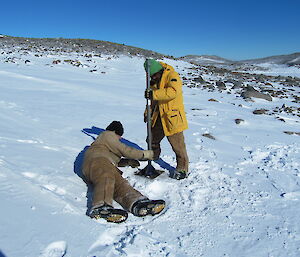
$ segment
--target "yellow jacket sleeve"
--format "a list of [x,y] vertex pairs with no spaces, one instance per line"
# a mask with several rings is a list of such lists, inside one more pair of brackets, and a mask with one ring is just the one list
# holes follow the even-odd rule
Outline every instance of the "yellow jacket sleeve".
[[160,101],[169,101],[175,99],[177,95],[179,90],[181,90],[181,81],[179,76],[177,72],[173,72],[169,74],[168,78],[163,79],[160,84],[160,88],[158,89],[154,89],[153,92],[153,100]]

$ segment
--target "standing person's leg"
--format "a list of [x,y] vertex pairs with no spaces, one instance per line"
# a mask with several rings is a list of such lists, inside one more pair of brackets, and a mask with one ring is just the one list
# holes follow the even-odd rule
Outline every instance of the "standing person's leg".
[[164,133],[162,125],[160,116],[159,115],[154,126],[151,130],[152,136],[152,149],[154,153],[154,160],[158,159],[160,155],[161,152],[160,143],[165,136]]
[[189,161],[188,157],[185,143],[184,138],[183,132],[180,132],[168,137],[167,137],[172,147],[172,148],[176,155],[177,166],[176,169],[178,171],[182,171],[186,173],[188,172],[188,167]]

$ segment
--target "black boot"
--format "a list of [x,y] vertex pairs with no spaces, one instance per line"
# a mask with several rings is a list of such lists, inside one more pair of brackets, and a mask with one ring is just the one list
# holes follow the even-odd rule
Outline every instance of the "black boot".
[[131,211],[133,215],[141,217],[144,216],[151,214],[151,215],[155,215],[160,213],[165,207],[165,201],[163,200],[156,200],[142,199],[144,200],[139,200],[133,204]]
[[103,218],[104,219],[108,222],[119,223],[123,222],[127,219],[128,215],[128,213],[124,210],[120,209],[116,209],[109,205],[105,204],[104,205],[97,207],[93,207],[90,212],[89,216],[92,218],[97,219]]
[[184,179],[188,177],[188,173],[184,171],[181,171],[175,170],[173,174],[171,175],[170,173],[170,176],[171,178],[179,180]]

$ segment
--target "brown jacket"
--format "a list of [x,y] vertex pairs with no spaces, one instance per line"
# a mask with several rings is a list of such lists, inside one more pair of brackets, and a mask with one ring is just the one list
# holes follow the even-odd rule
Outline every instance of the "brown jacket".
[[113,165],[117,166],[118,162],[120,161],[121,157],[126,157],[132,159],[143,159],[144,154],[142,150],[139,150],[128,146],[120,142],[119,137],[115,132],[111,131],[103,131],[85,152],[83,164],[83,171],[85,175],[90,168],[93,161],[101,157],[108,159]]

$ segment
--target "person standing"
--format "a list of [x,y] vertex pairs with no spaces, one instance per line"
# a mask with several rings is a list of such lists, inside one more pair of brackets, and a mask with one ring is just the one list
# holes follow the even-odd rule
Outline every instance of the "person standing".
[[[147,66],[150,73],[151,80],[150,81],[150,89],[146,89],[145,94],[145,98],[151,100],[152,148],[154,152],[154,160],[159,158],[161,152],[160,141],[166,136],[176,156],[177,167],[172,177],[179,180],[187,177],[188,173],[188,165],[189,161],[186,148],[183,131],[187,129],[188,125],[184,109],[182,87],[182,82],[178,74],[173,67],[165,63],[157,61],[153,59],[149,59],[143,64],[147,73]],[[147,109],[145,112],[145,118],[147,115]]]

